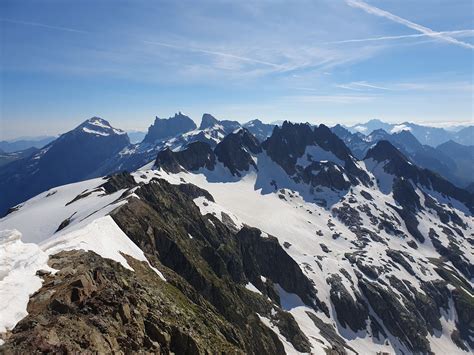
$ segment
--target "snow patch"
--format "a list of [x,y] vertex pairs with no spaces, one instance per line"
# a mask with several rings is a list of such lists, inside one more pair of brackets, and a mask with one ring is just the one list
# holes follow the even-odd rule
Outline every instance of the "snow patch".
[[[144,262],[151,266],[140,248],[134,244],[115,222],[110,215],[108,215],[97,219],[80,229],[58,237],[53,237],[45,241],[41,246],[44,251],[49,255],[53,255],[64,250],[78,250],[93,251],[104,258],[111,259],[118,262],[127,269],[133,270],[123,256],[122,253]],[[158,270],[154,269],[161,278],[165,280],[164,276]]]
[[329,161],[342,166],[346,164],[333,153],[324,149],[317,145],[311,145],[307,146],[305,152],[302,157],[298,158],[296,164],[305,167],[311,163],[317,161],[321,162],[325,162]]
[[38,245],[30,243],[23,243],[21,239],[21,233],[16,230],[6,230],[0,232],[0,334],[13,329],[18,322],[27,315],[27,306],[30,296],[42,287],[42,279],[36,275],[37,270],[41,269],[53,272],[54,270],[47,265],[48,255],[40,249]]
[[400,125],[395,125],[390,131],[390,133],[399,133],[403,131],[411,131],[411,127],[408,126],[404,124],[398,124]]
[[245,288],[251,291],[259,294],[262,295],[262,294],[258,288],[251,283],[250,282],[245,285]]

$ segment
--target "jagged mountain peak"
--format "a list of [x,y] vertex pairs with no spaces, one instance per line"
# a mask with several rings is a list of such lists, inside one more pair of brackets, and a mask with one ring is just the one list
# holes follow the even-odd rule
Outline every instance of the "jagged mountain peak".
[[215,125],[219,123],[219,119],[218,121],[215,117],[208,113],[204,113],[201,120],[201,125],[200,123],[199,129],[202,130],[213,127]]
[[250,127],[258,125],[262,125],[264,123],[259,119],[256,119],[249,121],[244,124],[243,126],[246,127]]
[[394,146],[390,142],[386,140],[380,140],[368,151],[364,160],[372,159],[378,162],[387,161],[403,161],[408,162],[407,158]]
[[255,119],[243,124],[243,127],[247,128],[260,142],[262,142],[268,138],[272,134],[273,130],[276,125],[272,124],[263,123],[260,119]]
[[146,136],[143,141],[145,143],[154,143],[159,140],[176,136],[176,135],[185,133],[197,128],[193,120],[189,117],[179,112],[172,117],[162,119],[156,116],[153,124],[149,128]]
[[411,151],[422,150],[423,146],[413,134],[408,130],[402,130],[400,131],[392,134],[392,139],[406,149]]
[[234,175],[241,176],[240,172],[249,170],[250,166],[254,166],[256,169],[256,165],[251,155],[261,153],[262,149],[258,140],[245,128],[242,128],[228,135],[216,146],[215,153],[219,161],[223,163],[230,171]]
[[261,152],[261,146],[259,142],[256,138],[247,128],[241,128],[226,136],[218,145],[225,145],[232,144],[236,146],[241,146],[249,149],[252,153],[256,154]]

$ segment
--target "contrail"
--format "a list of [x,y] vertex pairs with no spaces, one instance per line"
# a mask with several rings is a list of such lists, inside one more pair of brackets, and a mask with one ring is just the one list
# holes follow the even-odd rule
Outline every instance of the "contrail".
[[336,44],[351,43],[364,42],[377,41],[392,40],[409,38],[430,37],[444,35],[452,36],[455,35],[470,35],[474,34],[474,30],[459,30],[457,31],[446,31],[436,32],[432,35],[423,34],[423,33],[407,35],[387,36],[374,37],[357,39],[342,40],[338,41],[326,42],[323,44]]
[[269,66],[280,69],[287,69],[284,66],[277,64],[265,61],[255,59],[246,57],[239,56],[227,53],[215,51],[208,50],[200,48],[192,47],[181,46],[167,43],[151,41],[144,41],[144,43],[166,47],[182,50],[214,55],[237,59],[238,60],[250,62]]
[[448,35],[443,34],[421,25],[415,23],[386,11],[371,5],[359,0],[346,0],[347,4],[353,7],[359,8],[363,10],[368,13],[381,17],[383,17],[417,31],[427,36],[443,40],[450,43],[458,45],[465,48],[474,49],[474,45],[464,42],[458,40]]
[[11,23],[24,25],[31,26],[46,28],[56,30],[71,32],[78,33],[84,33],[82,34],[89,33],[89,32],[81,30],[79,30],[71,28],[56,26],[45,24],[34,22],[22,21],[18,20],[6,19],[0,19],[0,21]]

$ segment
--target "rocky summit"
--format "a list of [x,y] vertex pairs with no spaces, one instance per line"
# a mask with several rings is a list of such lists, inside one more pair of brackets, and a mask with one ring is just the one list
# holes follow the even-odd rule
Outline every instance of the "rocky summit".
[[[0,293],[7,301],[0,309],[0,353],[41,353],[272,354],[466,354],[474,352],[474,253],[473,194],[423,166],[418,166],[413,150],[429,152],[408,133],[377,131],[372,136],[353,133],[341,126],[332,127],[288,122],[269,127],[257,120],[242,125],[205,114],[199,127],[193,126],[182,113],[168,120],[156,120],[144,142],[130,146],[126,135],[104,120],[93,117],[25,160],[19,171],[34,163],[39,177],[52,174],[51,155],[61,149],[75,178],[65,175],[36,190],[37,196],[18,197],[18,201],[0,221]],[[82,141],[97,152],[88,151],[89,162],[80,161],[76,144]],[[462,149],[450,143],[439,149],[446,152]]]

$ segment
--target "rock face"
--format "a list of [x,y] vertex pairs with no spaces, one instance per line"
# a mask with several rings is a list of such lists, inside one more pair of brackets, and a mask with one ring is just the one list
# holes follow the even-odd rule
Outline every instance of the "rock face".
[[248,171],[251,165],[256,168],[256,165],[252,158],[251,153],[256,154],[261,153],[262,149],[257,139],[246,129],[240,129],[238,132],[229,134],[224,140],[217,145],[214,151],[219,161],[220,161],[230,170],[232,174],[240,176],[240,171]]
[[97,117],[93,117],[72,130],[64,134],[34,154],[26,158],[18,160],[0,168],[0,193],[3,197],[0,201],[0,215],[4,214],[8,208],[52,187],[82,180],[93,175],[96,170],[110,158],[129,144],[129,139],[125,132],[112,127],[108,122]]
[[193,142],[188,145],[186,149],[182,151],[174,152],[167,148],[159,153],[155,162],[155,166],[161,167],[168,171],[175,173],[179,172],[184,168],[185,170],[194,171],[205,167],[210,170],[214,170],[215,160],[215,155],[211,148],[207,143],[199,142]]
[[281,127],[275,127],[271,136],[267,140],[263,142],[262,146],[272,160],[278,163],[289,175],[293,175],[296,171],[295,167],[297,158],[303,156],[307,146],[312,144],[314,141],[314,137],[313,132],[310,126],[306,124],[295,124],[285,121]]
[[330,129],[322,124],[313,128],[307,124],[295,124],[285,121],[281,128],[276,126],[272,134],[262,145],[269,157],[283,168],[287,174],[294,177],[296,181],[302,180],[314,187],[323,186],[340,190],[346,189],[352,184],[362,183],[366,184],[370,183],[368,175],[355,165],[355,159],[343,141],[336,136]]
[[200,127],[199,125],[199,130],[204,130],[211,129],[216,126],[220,126],[222,130],[225,134],[228,134],[241,127],[240,123],[236,121],[224,120],[220,120],[216,119],[213,115],[206,113],[202,116]]
[[148,132],[143,141],[145,143],[154,143],[164,139],[173,137],[179,134],[185,133],[192,130],[196,128],[196,126],[193,120],[180,112],[171,117],[167,119],[163,119],[156,117],[154,123],[149,127]]

